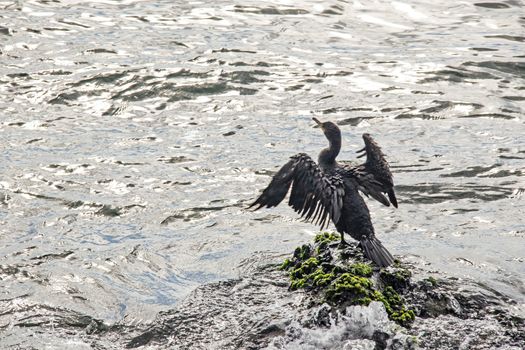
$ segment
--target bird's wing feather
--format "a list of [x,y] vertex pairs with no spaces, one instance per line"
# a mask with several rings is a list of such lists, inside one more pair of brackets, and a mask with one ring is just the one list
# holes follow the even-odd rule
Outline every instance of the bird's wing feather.
[[[391,203],[394,207],[398,207],[397,199],[394,190],[394,185],[392,175],[387,161],[379,146],[369,134],[363,134],[363,139],[366,147],[357,152],[364,152],[359,157],[366,156],[366,162],[357,166],[346,165],[345,168],[347,174],[355,178],[359,185],[359,190],[366,195],[375,199],[388,207]],[[387,194],[388,198],[383,194]]]
[[325,175],[319,167],[307,154],[301,153],[291,157],[290,161],[283,166],[273,178],[268,186],[254,203],[250,205],[250,208],[256,206],[255,210],[264,207],[272,207],[278,205],[284,198],[290,187],[292,187],[288,204],[307,221],[320,225],[322,228],[328,225],[330,218],[335,224],[339,221],[341,214],[343,204],[344,190],[344,186],[342,178],[336,174]]
[[248,207],[250,208],[257,206],[254,210],[257,210],[263,207],[268,207],[268,208],[276,206],[284,199],[294,178],[296,165],[297,164],[293,158],[285,164],[273,177],[270,183],[267,187],[257,199],[257,200]]

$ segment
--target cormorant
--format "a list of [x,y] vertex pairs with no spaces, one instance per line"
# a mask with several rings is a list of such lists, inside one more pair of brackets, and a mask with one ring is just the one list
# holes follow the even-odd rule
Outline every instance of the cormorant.
[[397,209],[397,201],[393,187],[392,175],[387,162],[380,148],[369,134],[363,134],[365,147],[357,152],[365,152],[357,157],[367,156],[366,162],[357,166],[340,164],[335,160],[341,149],[341,132],[338,126],[332,122],[322,122],[313,118],[323,131],[330,145],[321,151],[318,158],[318,164],[306,153],[295,154],[273,177],[270,183],[260,196],[249,208],[256,206],[255,211],[263,207],[275,207],[285,198],[290,186],[292,187],[288,204],[307,221],[320,225],[322,230],[332,220],[341,236],[341,244],[347,244],[343,236],[347,233],[359,242],[365,256],[380,267],[386,267],[392,264],[394,260],[392,256],[375,235],[369,211],[359,191],[377,200],[388,207],[391,202]]

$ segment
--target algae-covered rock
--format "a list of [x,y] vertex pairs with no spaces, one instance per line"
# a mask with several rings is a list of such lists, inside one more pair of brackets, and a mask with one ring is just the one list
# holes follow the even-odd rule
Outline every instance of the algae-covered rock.
[[[489,288],[468,280],[458,280],[444,276],[434,277],[422,269],[398,260],[390,267],[381,269],[366,260],[357,245],[349,245],[342,248],[338,245],[339,235],[324,232],[315,236],[313,244],[304,245],[296,249],[292,258],[286,260],[282,267],[287,272],[290,280],[289,287],[291,291],[303,290],[313,298],[309,306],[323,305],[323,325],[334,318],[347,317],[347,312],[357,306],[365,307],[378,302],[382,304],[388,318],[407,331],[402,333],[375,335],[372,339],[379,348],[395,348],[396,337],[404,339],[404,345],[398,348],[414,347],[451,349],[461,347],[462,341],[474,333],[479,339],[469,340],[469,344],[475,344],[474,348],[490,348],[505,344],[512,350],[521,343],[525,343],[525,319],[505,312],[508,303],[512,304],[512,300]],[[453,322],[457,323],[457,334],[452,334]],[[411,342],[405,341],[409,335],[415,339]],[[491,346],[484,347],[483,341]],[[487,325],[488,329],[483,329],[482,325]]]
[[396,263],[395,265],[387,268],[382,269],[379,273],[379,277],[381,281],[384,285],[391,286],[395,291],[401,292],[405,290],[410,285],[410,281],[412,274],[409,269],[401,266],[400,263]]
[[[409,258],[404,257],[388,268],[379,269],[364,258],[359,247],[352,245],[339,249],[337,234],[323,233],[315,238],[313,243],[300,246],[283,262],[282,255],[256,255],[250,258],[249,270],[243,272],[238,279],[205,284],[197,289],[174,309],[161,312],[149,328],[140,331],[131,326],[126,334],[134,335],[126,344],[118,343],[117,348],[130,347],[208,349],[312,349],[390,349],[394,350],[409,349],[469,349],[480,350],[491,349],[522,350],[525,343],[525,322],[523,305],[487,286],[472,280],[448,277],[444,272],[428,271],[426,264],[411,263]],[[106,333],[96,333],[97,337],[112,336],[111,329]],[[253,264],[255,257],[260,264]]]
[[292,259],[286,259],[280,268],[289,271],[290,283],[290,290],[305,289],[317,295],[320,302],[326,302],[339,309],[352,305],[369,305],[373,300],[383,303],[390,319],[404,326],[409,325],[415,318],[414,311],[405,306],[402,296],[398,293],[407,287],[412,273],[400,265],[386,269],[376,270],[369,262],[364,260],[359,248],[351,245],[340,250],[338,244],[339,236],[333,233],[323,232],[314,237],[314,245],[306,244],[295,249]]
[[363,277],[347,272],[345,272],[338,276],[329,286],[326,291],[326,300],[332,304],[338,303],[342,304],[359,305],[367,305],[372,301],[371,297],[374,291],[372,282],[369,278]]
[[324,243],[328,244],[333,242],[340,241],[340,237],[337,233],[329,232],[322,232],[318,234],[317,234],[314,239],[314,243],[318,244],[322,244]]

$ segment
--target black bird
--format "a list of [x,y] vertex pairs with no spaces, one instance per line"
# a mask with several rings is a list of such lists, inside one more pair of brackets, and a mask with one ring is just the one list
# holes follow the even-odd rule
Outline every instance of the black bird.
[[[392,256],[375,235],[369,211],[359,191],[377,200],[388,207],[391,202],[397,209],[397,201],[393,187],[392,175],[387,162],[380,148],[369,134],[363,134],[365,147],[357,152],[365,152],[358,157],[367,156],[366,162],[357,166],[341,164],[335,160],[341,149],[341,132],[338,126],[331,122],[322,122],[313,118],[323,131],[329,142],[329,147],[322,150],[318,158],[318,165],[308,154],[300,153],[295,155],[273,176],[272,181],[250,208],[256,206],[255,210],[277,206],[285,197],[292,186],[288,204],[307,221],[320,225],[322,230],[332,220],[341,236],[341,244],[347,244],[343,236],[347,233],[359,242],[365,256],[381,267],[386,267],[392,264],[394,260]],[[388,194],[388,200],[384,194]]]

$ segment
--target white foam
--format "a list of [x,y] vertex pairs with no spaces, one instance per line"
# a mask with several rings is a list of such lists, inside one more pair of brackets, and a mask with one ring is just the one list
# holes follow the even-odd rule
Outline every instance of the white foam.
[[[389,319],[383,304],[379,302],[373,302],[368,306],[352,306],[347,308],[345,315],[340,314],[330,318],[330,327],[326,328],[324,327],[310,328],[302,326],[299,321],[293,321],[286,329],[286,335],[274,338],[267,348],[269,350],[283,349],[292,350],[296,350],[342,349],[357,349],[370,350],[375,348],[375,341],[372,340],[374,333],[379,331],[394,334],[394,328],[397,326]],[[318,310],[322,308],[328,306],[321,306]]]

